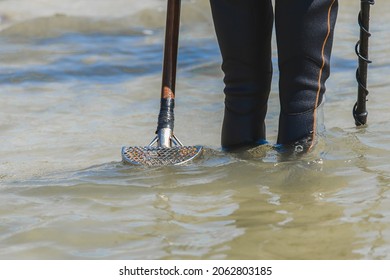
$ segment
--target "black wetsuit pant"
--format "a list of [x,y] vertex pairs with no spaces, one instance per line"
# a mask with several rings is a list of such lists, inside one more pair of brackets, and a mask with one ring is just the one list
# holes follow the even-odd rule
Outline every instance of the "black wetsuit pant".
[[[222,147],[227,149],[260,143],[266,139],[264,119],[266,115],[272,75],[271,48],[271,37],[274,19],[274,11],[271,0],[210,0],[216,33],[223,60],[222,69],[225,75],[225,109],[222,130]],[[302,139],[314,138],[316,130],[316,109],[321,104],[325,90],[325,82],[329,76],[330,70],[329,64],[332,46],[334,26],[336,21],[338,6],[338,0],[275,0],[275,27],[278,53],[279,79],[279,92],[281,109],[279,119],[278,144],[291,144]]]

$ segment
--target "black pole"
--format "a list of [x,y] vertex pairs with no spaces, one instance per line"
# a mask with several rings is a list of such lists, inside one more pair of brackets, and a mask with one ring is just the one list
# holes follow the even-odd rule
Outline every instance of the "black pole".
[[173,136],[174,122],[175,92],[178,45],[179,38],[180,16],[181,0],[168,0],[167,5],[166,28],[165,32],[164,53],[163,64],[161,93],[160,112],[159,112],[157,129],[156,133],[158,134],[158,145],[161,147],[171,147],[171,140]]
[[370,11],[370,6],[375,4],[375,0],[361,0],[361,9],[358,17],[358,21],[360,28],[360,39],[357,43],[355,49],[356,53],[358,57],[358,68],[356,72],[356,77],[358,84],[358,88],[357,101],[353,109],[353,114],[355,121],[356,126],[366,125],[368,113],[366,108],[367,96],[369,92],[367,88],[367,80],[368,64],[372,62],[368,59],[369,51],[369,38],[371,35],[369,31]]
[[164,59],[163,64],[162,83],[161,98],[174,98],[175,96],[176,70],[177,64],[178,44],[179,36],[180,16],[181,0],[168,0],[167,7],[166,28],[164,50]]
[[167,5],[166,27],[165,34],[163,65],[162,77],[161,96],[161,100],[160,113],[158,119],[158,125],[157,132],[162,129],[169,128],[167,129],[173,130],[174,124],[174,108],[176,76],[177,59],[178,51],[179,30],[180,20],[180,14],[181,0],[168,0]]

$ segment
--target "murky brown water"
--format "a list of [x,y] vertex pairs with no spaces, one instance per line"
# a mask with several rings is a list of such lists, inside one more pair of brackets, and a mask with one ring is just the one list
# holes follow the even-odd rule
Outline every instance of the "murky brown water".
[[[314,152],[301,158],[284,158],[267,147],[261,148],[257,157],[252,159],[225,154],[220,151],[219,142],[223,105],[220,59],[211,22],[207,0],[184,1],[177,90],[176,133],[185,145],[202,144],[208,148],[203,158],[186,166],[150,168],[131,167],[121,164],[120,150],[123,145],[147,145],[154,135],[159,102],[165,0],[141,3],[134,0],[99,1],[85,0],[72,1],[72,5],[58,1],[2,0],[0,7],[0,259],[327,259],[390,259],[390,109],[388,74],[390,70],[389,24],[390,1],[378,1],[372,9],[371,59],[375,62],[369,67],[369,126],[356,130],[351,113],[356,94],[354,45],[358,38],[357,16],[360,1],[341,0],[339,17],[332,61],[332,75],[327,84],[327,101],[325,107],[326,130]],[[275,73],[267,123],[270,143],[275,143],[278,117],[277,73]]]

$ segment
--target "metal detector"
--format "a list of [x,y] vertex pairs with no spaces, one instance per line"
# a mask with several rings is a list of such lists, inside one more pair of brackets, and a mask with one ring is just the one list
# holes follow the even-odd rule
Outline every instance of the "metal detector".
[[367,96],[369,92],[367,88],[367,78],[368,64],[372,62],[368,58],[368,54],[369,38],[372,34],[369,32],[370,10],[370,6],[375,4],[375,0],[361,0],[361,9],[359,13],[358,20],[360,28],[360,39],[357,43],[355,47],[355,51],[358,57],[359,64],[356,73],[356,77],[358,84],[358,90],[357,101],[353,108],[353,117],[354,117],[356,126],[366,125],[368,113],[366,108]]

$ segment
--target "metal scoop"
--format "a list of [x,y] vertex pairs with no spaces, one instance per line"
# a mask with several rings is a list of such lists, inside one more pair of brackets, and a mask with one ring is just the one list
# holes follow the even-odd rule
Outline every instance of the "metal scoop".
[[167,9],[165,43],[163,67],[160,112],[158,118],[158,125],[156,133],[157,135],[147,147],[122,147],[122,159],[124,163],[135,165],[155,166],[164,165],[180,165],[192,160],[200,155],[203,150],[203,146],[184,146],[177,137],[173,134],[174,122],[175,88],[178,45],[180,18],[180,14],[181,0],[168,0]]

